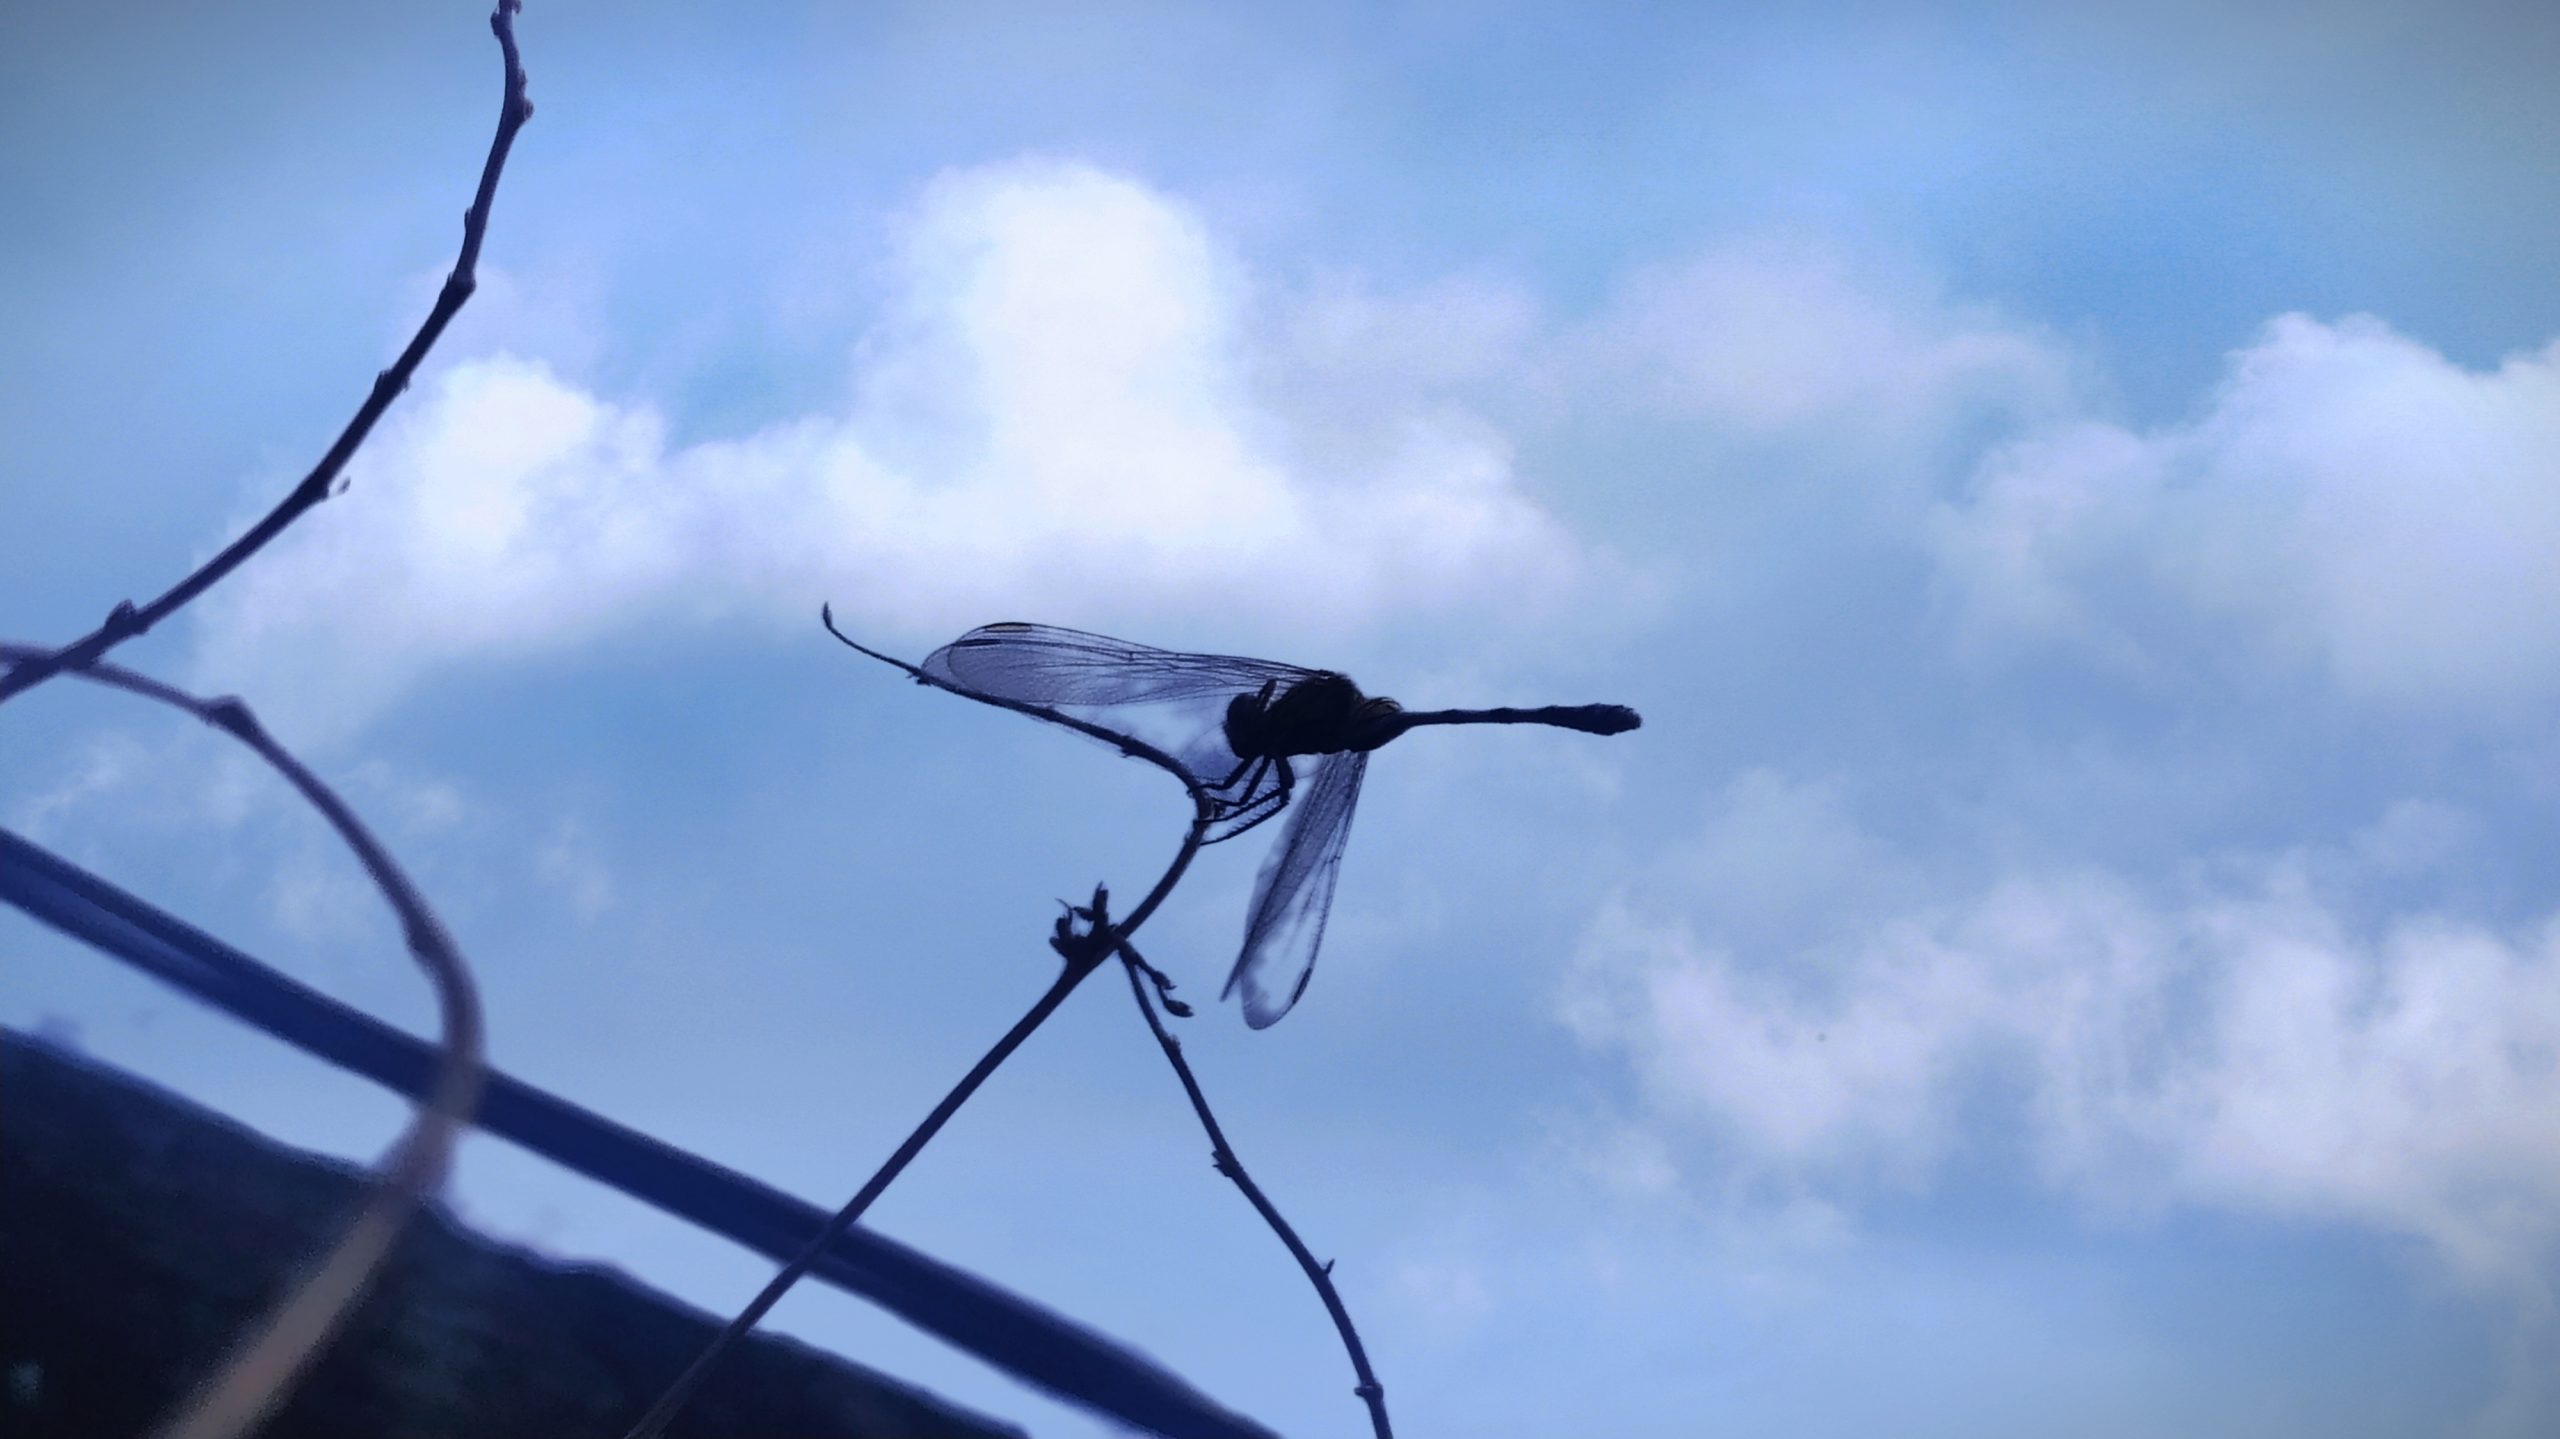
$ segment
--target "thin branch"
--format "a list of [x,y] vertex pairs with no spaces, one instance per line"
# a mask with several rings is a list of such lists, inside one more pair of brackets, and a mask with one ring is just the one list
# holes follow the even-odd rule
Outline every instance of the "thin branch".
[[[1219,1172],[1234,1182],[1291,1253],[1320,1296],[1342,1340],[1358,1380],[1354,1392],[1367,1405],[1376,1439],[1393,1439],[1382,1386],[1373,1371],[1349,1313],[1333,1283],[1330,1262],[1319,1263],[1269,1199],[1245,1171],[1209,1107],[1198,1081],[1183,1057],[1180,1044],[1163,1023],[1147,990],[1150,981],[1161,989],[1168,984],[1123,936],[1117,944],[1137,1005],[1181,1083],[1213,1147],[1213,1164]],[[1178,1003],[1164,995],[1168,1008]]]
[[[1107,893],[1098,885],[1091,904],[1060,919],[1051,943],[1064,961],[1058,978],[990,1050],[966,1074],[804,1250],[775,1276],[671,1384],[624,1439],[657,1439],[729,1348],[746,1335],[838,1238],[849,1229],[984,1082],[1161,903],[1191,864],[1215,815],[1211,803],[1195,789],[1195,816],[1173,861],[1130,916],[1116,924],[1107,917]],[[1092,921],[1091,933],[1076,935],[1070,921],[1077,916]]]
[[[359,860],[399,917],[408,947],[433,986],[441,1014],[442,1062],[434,1083],[404,1134],[379,1165],[373,1188],[356,1216],[303,1282],[277,1304],[251,1338],[156,1431],[164,1439],[233,1439],[270,1413],[359,1299],[421,1200],[442,1182],[456,1141],[476,1105],[484,1081],[482,1017],[477,993],[466,963],[409,878],[339,796],[268,734],[238,698],[202,699],[117,665],[91,662],[76,671],[82,678],[174,706],[227,733],[253,750],[317,809]],[[0,644],[0,661],[23,662],[46,652],[29,646]]]
[[464,234],[458,257],[424,322],[392,365],[379,373],[365,400],[319,462],[264,518],[160,597],[138,608],[129,600],[119,602],[96,630],[61,649],[36,652],[0,674],[1,703],[64,671],[94,664],[114,647],[151,629],[230,573],[333,492],[342,471],[396,397],[407,388],[422,361],[476,288],[476,266],[497,184],[517,132],[532,112],[512,24],[521,0],[499,0],[489,22],[503,53],[504,91],[497,128],[472,202],[464,218]]

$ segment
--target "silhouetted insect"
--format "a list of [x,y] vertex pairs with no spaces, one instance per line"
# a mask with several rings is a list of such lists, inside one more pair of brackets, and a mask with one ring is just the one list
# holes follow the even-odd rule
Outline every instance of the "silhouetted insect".
[[[1248,1024],[1266,1028],[1290,1010],[1311,977],[1369,753],[1413,728],[1455,724],[1541,724],[1608,736],[1639,727],[1638,713],[1618,704],[1409,712],[1392,699],[1367,696],[1341,673],[1252,658],[1167,651],[1069,629],[1022,623],[981,626],[911,667],[838,634],[844,642],[942,689],[1078,729],[1173,771],[1212,808],[1210,843],[1235,837],[1295,803],[1295,814],[1257,877],[1242,948],[1223,993],[1240,995]],[[1293,760],[1314,758],[1313,776],[1301,782]]]

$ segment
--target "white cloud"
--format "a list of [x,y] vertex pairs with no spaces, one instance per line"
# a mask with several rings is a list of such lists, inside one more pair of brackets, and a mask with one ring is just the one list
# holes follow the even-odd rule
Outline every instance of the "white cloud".
[[1491,1318],[1495,1305],[1492,1287],[1487,1282],[1488,1266],[1476,1257],[1408,1257],[1394,1264],[1390,1277],[1391,1293],[1410,1318],[1444,1340],[1477,1332]]
[[85,809],[99,798],[123,790],[148,763],[150,755],[140,741],[125,732],[108,732],[85,741],[76,759],[61,772],[58,779],[12,807],[10,824],[38,842],[50,842],[62,817]]
[[2560,690],[2560,343],[2485,372],[2469,371],[2368,317],[2333,324],[2287,315],[2238,356],[2208,411],[2191,423],[2142,434],[2099,422],[2043,430],[1986,462],[1965,499],[1939,512],[1933,537],[1951,598],[1975,635],[2080,643],[2115,662],[2147,670],[2203,656],[2313,667],[2345,694],[2382,705],[2452,714],[2521,713]]
[[1927,1186],[1965,1151],[1982,1096],[2004,1093],[2040,1180],[2105,1212],[2179,1203],[2363,1225],[2422,1240],[2463,1279],[2538,1293],[2560,1241],[2560,916],[2521,932],[2424,912],[2359,921],[2329,885],[2355,885],[2366,856],[2386,868],[2411,862],[2407,835],[2445,817],[2409,809],[2334,851],[2222,863],[2179,885],[2143,885],[2097,870],[2039,870],[1991,880],[1948,902],[1889,906],[1855,917],[1835,941],[1797,949],[1736,949],[1710,928],[1711,903],[1618,901],[1590,926],[1559,1002],[1562,1019],[1587,1043],[1628,1063],[1640,1118],[1675,1145],[1704,1146],[1715,1162],[1684,1168],[1784,1194],[1852,1194],[1873,1183]]
[[1765,943],[1783,937],[1799,941],[1834,933],[1839,925],[1871,913],[1889,896],[1916,897],[1922,881],[1905,858],[1866,832],[1851,813],[1846,787],[1836,780],[1809,781],[1763,767],[1743,773],[1728,784],[1709,807],[1696,837],[1678,847],[1667,860],[1676,884],[1701,910],[1716,915],[1719,932],[1737,943]]
[[546,884],[558,891],[570,912],[582,922],[592,923],[609,910],[615,902],[616,888],[612,871],[583,826],[573,817],[563,817],[533,856],[533,873]]
[[1682,1178],[1675,1154],[1659,1133],[1647,1127],[1625,1123],[1596,1126],[1559,1122],[1550,1138],[1551,1147],[1578,1170],[1597,1180],[1605,1191],[1632,1197],[1668,1196],[1678,1188]]
[[[351,728],[439,665],[467,657],[535,654],[649,623],[727,613],[804,625],[826,599],[871,632],[932,639],[971,623],[1024,615],[1100,624],[1209,610],[1267,625],[1346,629],[1386,611],[1482,606],[1519,614],[1569,586],[1585,561],[1570,537],[1513,483],[1508,445],[1489,424],[1427,393],[1449,377],[1445,345],[1401,367],[1365,349],[1359,384],[1377,419],[1350,444],[1304,398],[1328,390],[1304,327],[1339,323],[1340,305],[1265,325],[1251,281],[1183,206],[1134,182],[1075,165],[1015,165],[945,176],[923,199],[905,237],[899,300],[857,347],[847,406],[736,438],[679,446],[652,405],[590,394],[539,361],[500,354],[461,362],[435,376],[358,461],[353,493],[316,513],[205,604],[198,673],[285,712],[302,735]],[[1484,301],[1453,291],[1448,322],[1462,335],[1484,330]]]
[[2224,972],[2205,1061],[2178,1073],[2167,1091],[2170,1110],[2197,1122],[2183,1140],[2183,1187],[2194,1193],[2270,1210],[2324,1212],[2425,1235],[2465,1273],[2483,1279],[2543,1258],[2560,1228],[2560,1121],[2550,1101],[2560,1070],[2560,928],[2515,938],[2446,920],[2417,917],[2369,938],[2340,935],[2331,919],[2296,898],[2221,903],[2199,917],[2203,940],[2216,946]]
[[1986,425],[2003,430],[2067,409],[2083,384],[2074,358],[2051,338],[1985,308],[1952,302],[1916,276],[1802,236],[1735,241],[1631,277],[1583,335],[1573,362],[1586,385],[1596,383],[1641,410],[1704,423],[1722,442],[1774,443],[1824,455],[1885,479],[1917,475]]

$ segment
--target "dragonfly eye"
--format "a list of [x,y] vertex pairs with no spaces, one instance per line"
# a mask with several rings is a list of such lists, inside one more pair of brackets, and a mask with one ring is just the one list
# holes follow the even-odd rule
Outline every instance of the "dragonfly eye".
[[1224,730],[1230,749],[1240,758],[1254,757],[1261,752],[1264,733],[1265,704],[1261,696],[1238,694],[1229,701],[1226,712]]

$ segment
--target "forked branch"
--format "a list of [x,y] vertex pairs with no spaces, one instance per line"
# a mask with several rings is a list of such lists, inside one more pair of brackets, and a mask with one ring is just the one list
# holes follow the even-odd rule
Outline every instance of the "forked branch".
[[[1195,858],[1215,813],[1205,798],[1195,794],[1195,816],[1181,847],[1166,871],[1126,919],[1114,922],[1107,913],[1107,892],[1098,886],[1090,904],[1061,917],[1051,943],[1063,961],[1059,975],[1034,1004],[970,1070],[804,1250],[781,1269],[686,1368],[626,1435],[626,1439],[656,1439],[724,1356],[861,1216],[985,1081],[1161,903]],[[1072,922],[1079,917],[1091,922],[1090,932],[1077,933]]]

